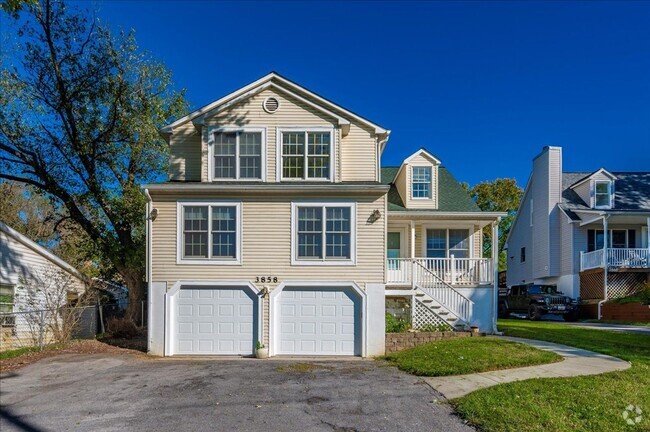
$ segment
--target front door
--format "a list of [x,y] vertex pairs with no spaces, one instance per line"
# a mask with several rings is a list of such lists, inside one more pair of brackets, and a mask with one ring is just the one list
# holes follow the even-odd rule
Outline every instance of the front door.
[[387,261],[388,281],[393,283],[398,282],[408,282],[407,276],[403,270],[407,268],[403,260],[398,259],[402,257],[402,233],[398,231],[387,233]]

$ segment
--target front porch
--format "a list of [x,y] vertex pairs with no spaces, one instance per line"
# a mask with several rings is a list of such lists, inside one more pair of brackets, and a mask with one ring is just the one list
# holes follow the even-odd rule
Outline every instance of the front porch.
[[594,269],[603,269],[606,267],[611,270],[618,269],[650,269],[650,248],[604,248],[589,252],[581,252],[580,257],[580,272]]
[[489,258],[457,258],[452,254],[450,258],[388,258],[386,262],[386,284],[390,286],[403,286],[420,285],[435,277],[452,286],[469,286],[492,285],[494,281],[494,273],[493,260]]

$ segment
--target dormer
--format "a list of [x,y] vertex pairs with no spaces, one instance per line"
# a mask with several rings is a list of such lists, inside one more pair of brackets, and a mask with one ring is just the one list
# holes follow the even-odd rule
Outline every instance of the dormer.
[[570,186],[590,208],[597,209],[610,209],[614,207],[615,197],[615,185],[616,176],[602,168]]
[[421,209],[438,209],[438,169],[441,163],[440,160],[424,149],[420,149],[408,158],[404,160],[395,178],[395,184],[404,204],[406,208]]

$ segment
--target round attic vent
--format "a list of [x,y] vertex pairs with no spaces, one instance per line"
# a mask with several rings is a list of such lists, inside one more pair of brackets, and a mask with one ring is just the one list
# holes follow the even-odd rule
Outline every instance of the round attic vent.
[[278,99],[274,97],[267,97],[264,101],[263,103],[263,107],[266,112],[271,114],[277,112],[280,106],[280,103]]

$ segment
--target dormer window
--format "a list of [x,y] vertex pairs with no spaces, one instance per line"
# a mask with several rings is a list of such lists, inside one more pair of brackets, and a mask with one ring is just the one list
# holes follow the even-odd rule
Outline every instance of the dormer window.
[[419,166],[414,166],[412,169],[412,199],[431,199],[432,195],[431,193],[432,185],[432,166],[423,167]]
[[611,199],[611,188],[612,183],[609,181],[595,181],[595,208],[610,208],[612,200]]

